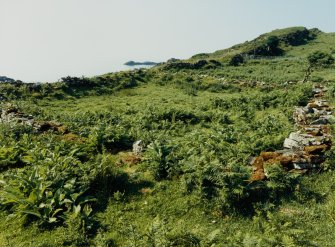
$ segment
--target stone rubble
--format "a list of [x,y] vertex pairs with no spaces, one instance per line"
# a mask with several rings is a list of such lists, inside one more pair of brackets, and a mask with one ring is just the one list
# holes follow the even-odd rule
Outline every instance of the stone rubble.
[[293,118],[296,124],[298,131],[290,133],[289,137],[284,140],[283,147],[285,149],[272,152],[263,152],[257,157],[253,158],[250,163],[253,167],[253,171],[251,181],[257,181],[264,180],[267,178],[266,167],[272,164],[280,164],[286,171],[304,173],[311,169],[318,168],[326,159],[325,152],[331,148],[332,142],[331,136],[329,130],[328,124],[335,123],[335,118],[332,114],[332,110],[327,101],[322,98],[327,90],[327,89],[322,86],[315,86],[313,90],[314,98],[304,107],[297,107],[293,114]]
[[33,127],[33,129],[40,132],[44,132],[49,130],[59,132],[64,134],[69,132],[68,131],[67,129],[64,125],[57,123],[49,121],[36,121],[32,115],[28,115],[23,113],[19,111],[19,109],[11,104],[4,105],[1,110],[0,123],[12,123],[26,125]]

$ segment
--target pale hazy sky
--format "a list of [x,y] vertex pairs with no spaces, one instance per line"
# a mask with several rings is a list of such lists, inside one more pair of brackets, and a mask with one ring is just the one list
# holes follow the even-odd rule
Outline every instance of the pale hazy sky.
[[115,71],[125,62],[129,60],[142,60],[164,61],[172,57],[181,58],[187,58],[197,53],[210,52],[252,39],[263,33],[274,29],[295,26],[317,27],[326,32],[335,32],[335,12],[335,0],[0,0],[0,74],[25,81],[55,81],[66,75],[79,76],[83,75],[90,76]]

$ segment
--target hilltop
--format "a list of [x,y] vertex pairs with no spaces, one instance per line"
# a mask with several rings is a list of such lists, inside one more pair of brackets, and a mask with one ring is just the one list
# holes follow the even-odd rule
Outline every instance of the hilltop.
[[[223,60],[228,59],[237,54],[243,54],[253,56],[278,56],[289,57],[293,56],[306,57],[306,52],[312,52],[317,49],[328,52],[333,52],[334,38],[335,34],[331,33],[325,33],[316,28],[310,29],[303,27],[290,27],[292,28],[279,29],[263,34],[256,38],[250,41],[246,41],[245,43],[235,45],[227,49],[217,51],[213,53],[193,55],[192,59],[197,59],[201,58],[212,59],[218,58]],[[306,51],[301,51],[306,49]]]
[[42,84],[16,82],[0,83],[1,114],[0,120],[0,246],[239,246],[332,246],[334,237],[335,201],[334,185],[335,153],[331,144],[334,134],[334,119],[331,115],[334,106],[335,80],[334,59],[335,35],[315,29],[294,27],[272,31],[240,45],[206,54],[198,54],[184,60],[172,59],[148,69],[138,69],[89,77],[64,77],[58,82]]

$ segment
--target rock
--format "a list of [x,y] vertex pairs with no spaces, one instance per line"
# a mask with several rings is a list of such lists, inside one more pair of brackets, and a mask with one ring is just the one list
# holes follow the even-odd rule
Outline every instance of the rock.
[[297,150],[301,150],[306,146],[315,146],[324,144],[329,145],[327,144],[331,143],[330,136],[326,135],[319,136],[315,136],[308,134],[303,134],[299,132],[294,132],[290,134],[289,138],[286,138],[284,142],[284,148],[292,149]]
[[287,137],[284,141],[283,147],[285,148],[292,149],[296,147],[299,147],[299,143],[296,141],[292,139],[288,138]]
[[139,141],[135,141],[133,144],[133,152],[135,155],[139,155],[143,152],[144,148],[144,146],[142,140],[137,140]]
[[248,159],[248,164],[251,165],[253,164],[256,158],[257,157],[251,156],[249,156]]
[[318,94],[324,91],[320,88],[313,88],[312,91],[314,94]]
[[286,138],[284,142],[284,148],[292,149],[295,148],[301,148],[301,147],[309,145],[310,140],[311,138],[309,135],[305,136],[301,134],[298,132],[294,132],[290,134],[289,138]]
[[313,136],[328,136],[329,132],[329,127],[326,125],[306,125],[305,127],[304,125],[302,131],[306,132],[306,134],[314,135],[311,133],[315,133],[318,132],[319,134]]
[[304,151],[308,154],[319,154],[324,153],[328,148],[329,150],[329,146],[328,146],[324,144],[325,145],[309,146],[304,147]]
[[311,122],[311,125],[325,125],[329,123],[328,119],[323,116],[320,117],[320,118]]
[[253,172],[251,177],[251,181],[257,181],[264,180],[266,177],[264,171],[264,166],[263,168],[264,161],[262,157],[260,156],[255,158],[254,158],[252,162]]
[[328,101],[324,100],[316,100],[315,102],[319,107],[323,107],[328,108],[329,106],[329,105]]
[[319,116],[320,118],[320,116],[328,114],[326,110],[324,109],[322,109],[312,108],[313,112],[314,115],[312,116]]
[[35,122],[34,123],[34,119],[28,119],[26,122],[27,125],[32,126],[33,126]]
[[251,181],[260,181],[266,179],[265,172],[264,174],[264,169],[260,169],[254,172],[253,173],[251,177]]
[[302,110],[307,114],[309,114],[314,113],[314,109],[310,107],[306,106],[307,107],[303,107]]
[[279,155],[280,157],[280,154],[275,152],[263,152],[259,155],[263,158],[263,161],[265,161],[277,158]]
[[322,136],[323,134],[322,128],[318,127],[304,127],[303,130],[306,134],[314,136]]
[[318,108],[318,106],[315,102],[311,102],[307,104],[307,107],[310,108]]
[[329,104],[328,101],[317,99],[319,100],[314,100],[309,102],[307,105],[308,108],[314,108],[320,110],[324,109],[328,109],[329,108]]
[[304,163],[295,163],[293,164],[294,168],[294,169],[301,170],[316,168],[318,166],[314,164]]
[[301,124],[305,124],[307,119],[307,115],[305,114],[308,112],[308,108],[307,111],[303,108],[296,108],[294,114],[293,112],[293,117],[296,123]]
[[259,156],[260,157],[256,157],[253,161],[251,165],[252,165],[254,170],[261,169],[263,169],[263,165],[264,161],[263,157]]
[[293,159],[292,155],[283,155],[278,157],[277,156],[276,161],[279,163],[284,167],[289,168],[292,164]]
[[327,120],[327,122],[331,124],[335,123],[335,117],[332,115],[327,115],[329,114],[322,116],[323,118]]
[[326,160],[326,156],[324,155],[311,155],[310,158],[310,162],[314,164],[320,165],[321,164]]
[[314,97],[317,98],[325,96],[325,93],[323,92],[320,93],[316,94],[315,93]]

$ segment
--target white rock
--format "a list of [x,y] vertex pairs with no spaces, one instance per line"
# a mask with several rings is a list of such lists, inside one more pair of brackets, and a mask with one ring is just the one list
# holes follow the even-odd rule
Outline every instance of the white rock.
[[135,155],[139,155],[143,152],[143,148],[144,149],[142,140],[139,140],[133,143],[133,152]]

